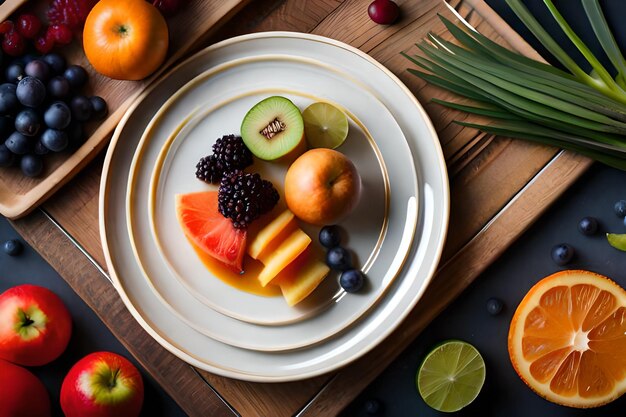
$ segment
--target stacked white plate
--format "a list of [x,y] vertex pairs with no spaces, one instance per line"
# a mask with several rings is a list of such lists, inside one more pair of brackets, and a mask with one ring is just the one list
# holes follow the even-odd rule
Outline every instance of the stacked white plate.
[[[117,128],[107,155],[101,187],[100,230],[108,267],[116,287],[127,307],[144,329],[168,350],[194,366],[225,376],[253,381],[274,382],[305,378],[328,372],[357,358],[375,346],[398,325],[422,295],[436,268],[447,229],[449,192],[445,165],[438,139],[428,117],[413,95],[396,77],[369,56],[349,46],[327,38],[299,33],[271,32],[233,38],[210,47],[189,58],[148,89],[129,110]],[[195,179],[195,166],[200,157],[210,154],[213,142],[224,134],[238,133],[244,115],[257,102],[273,94],[288,97],[301,109],[316,101],[328,101],[345,110],[350,122],[350,134],[339,150],[353,160],[363,180],[363,192],[358,207],[342,225],[349,239],[344,244],[352,250],[358,265],[367,275],[367,286],[357,294],[347,294],[338,286],[336,274],[328,277],[312,295],[296,307],[288,307],[282,297],[264,297],[238,290],[212,275],[192,249],[176,220],[175,194],[216,189]],[[287,167],[277,164],[257,163],[247,170],[258,172],[280,185]],[[302,226],[315,240],[317,228]]]

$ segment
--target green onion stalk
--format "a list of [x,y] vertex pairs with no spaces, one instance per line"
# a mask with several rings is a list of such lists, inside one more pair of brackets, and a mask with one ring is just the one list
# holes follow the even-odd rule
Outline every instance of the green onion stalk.
[[419,68],[407,69],[413,74],[432,84],[470,100],[463,103],[436,99],[432,101],[447,107],[491,118],[492,122],[485,124],[456,121],[460,125],[476,128],[489,133],[529,140],[574,151],[621,170],[626,170],[626,63],[597,0],[580,0],[595,34],[612,66],[614,76],[605,68],[573,30],[550,0],[543,1],[562,30],[590,64],[592,71],[588,74],[571,58],[545,30],[520,0],[506,0],[511,9],[555,58],[561,63],[565,70],[531,59],[503,47],[465,25],[453,23],[444,17],[440,18],[457,42],[450,42],[431,32],[426,39],[416,45],[423,54],[411,56],[406,53],[402,54]]

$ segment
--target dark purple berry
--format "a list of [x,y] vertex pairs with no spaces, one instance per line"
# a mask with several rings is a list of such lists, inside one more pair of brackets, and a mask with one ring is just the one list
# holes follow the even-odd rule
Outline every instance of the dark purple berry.
[[621,200],[617,202],[616,202],[614,206],[614,210],[617,216],[621,218],[625,218],[626,216],[626,200]]
[[102,119],[108,114],[108,109],[106,101],[101,97],[97,96],[93,96],[89,98],[92,106],[92,120],[98,120]]
[[338,246],[330,249],[327,253],[326,262],[329,267],[334,270],[340,271],[344,271],[348,270],[352,268],[352,264],[351,253],[347,249]]
[[340,244],[341,238],[340,228],[335,225],[331,225],[325,226],[320,230],[319,236],[319,240],[322,246],[329,249],[337,246]]
[[32,151],[36,142],[35,138],[28,137],[18,132],[14,132],[6,139],[5,144],[9,151],[17,155],[23,155],[28,153]]
[[22,172],[25,176],[32,177],[36,177],[42,173],[43,167],[43,161],[40,155],[31,154],[23,155],[20,161],[20,167]]
[[46,82],[50,77],[51,73],[49,65],[45,61],[38,59],[34,59],[26,64],[24,68],[24,73],[28,76],[36,77],[43,82]]
[[15,154],[8,149],[4,144],[0,144],[0,167],[7,167],[12,166],[15,160]]
[[67,67],[63,74],[70,84],[71,87],[75,89],[80,89],[87,81],[88,75],[85,69],[77,65],[72,65]]
[[574,250],[569,244],[565,243],[560,244],[556,245],[552,248],[551,255],[552,259],[557,265],[562,266],[566,265],[573,259],[574,255]]
[[56,101],[50,105],[50,107],[46,110],[44,114],[44,118],[45,124],[49,127],[53,129],[63,129],[67,127],[70,123],[72,119],[72,114],[70,109],[65,103],[60,101]]
[[502,301],[497,298],[493,297],[488,299],[486,304],[487,312],[491,315],[495,315],[493,316],[500,314],[504,306]]
[[578,228],[580,232],[586,235],[593,235],[597,232],[598,228],[598,223],[597,219],[593,217],[588,216],[581,219],[579,223]]
[[11,256],[15,256],[19,255],[22,251],[23,250],[23,246],[22,244],[19,240],[15,239],[12,239],[5,241],[3,245],[3,250],[7,255]]
[[359,270],[353,269],[348,269],[341,274],[339,281],[340,285],[346,292],[353,293],[357,292],[363,287],[364,281],[364,277],[363,273]]
[[42,81],[35,77],[31,76],[26,76],[17,84],[16,93],[17,98],[22,105],[35,108],[42,104],[46,96],[46,89]]

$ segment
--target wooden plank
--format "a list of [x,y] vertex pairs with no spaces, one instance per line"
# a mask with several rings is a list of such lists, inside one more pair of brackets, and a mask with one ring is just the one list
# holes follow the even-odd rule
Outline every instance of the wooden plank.
[[145,369],[183,409],[188,415],[201,417],[210,416],[223,417],[235,415],[230,409],[215,393],[212,389],[196,372],[193,368],[164,349],[142,329],[127,310],[122,301],[109,281],[59,229],[53,226],[41,211],[36,211],[27,217],[12,223],[25,240],[36,249],[53,268],[58,271],[73,289],[96,313],[103,322]]

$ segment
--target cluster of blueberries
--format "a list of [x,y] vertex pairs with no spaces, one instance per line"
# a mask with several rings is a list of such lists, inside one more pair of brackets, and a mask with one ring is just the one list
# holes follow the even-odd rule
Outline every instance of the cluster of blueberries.
[[326,257],[326,264],[332,269],[341,272],[339,282],[341,286],[346,292],[353,293],[358,292],[363,286],[365,279],[364,274],[359,270],[354,268],[352,262],[352,257],[350,251],[340,245],[341,241],[341,231],[339,227],[335,225],[329,225],[322,228],[319,234],[319,240],[322,246],[328,249]]

